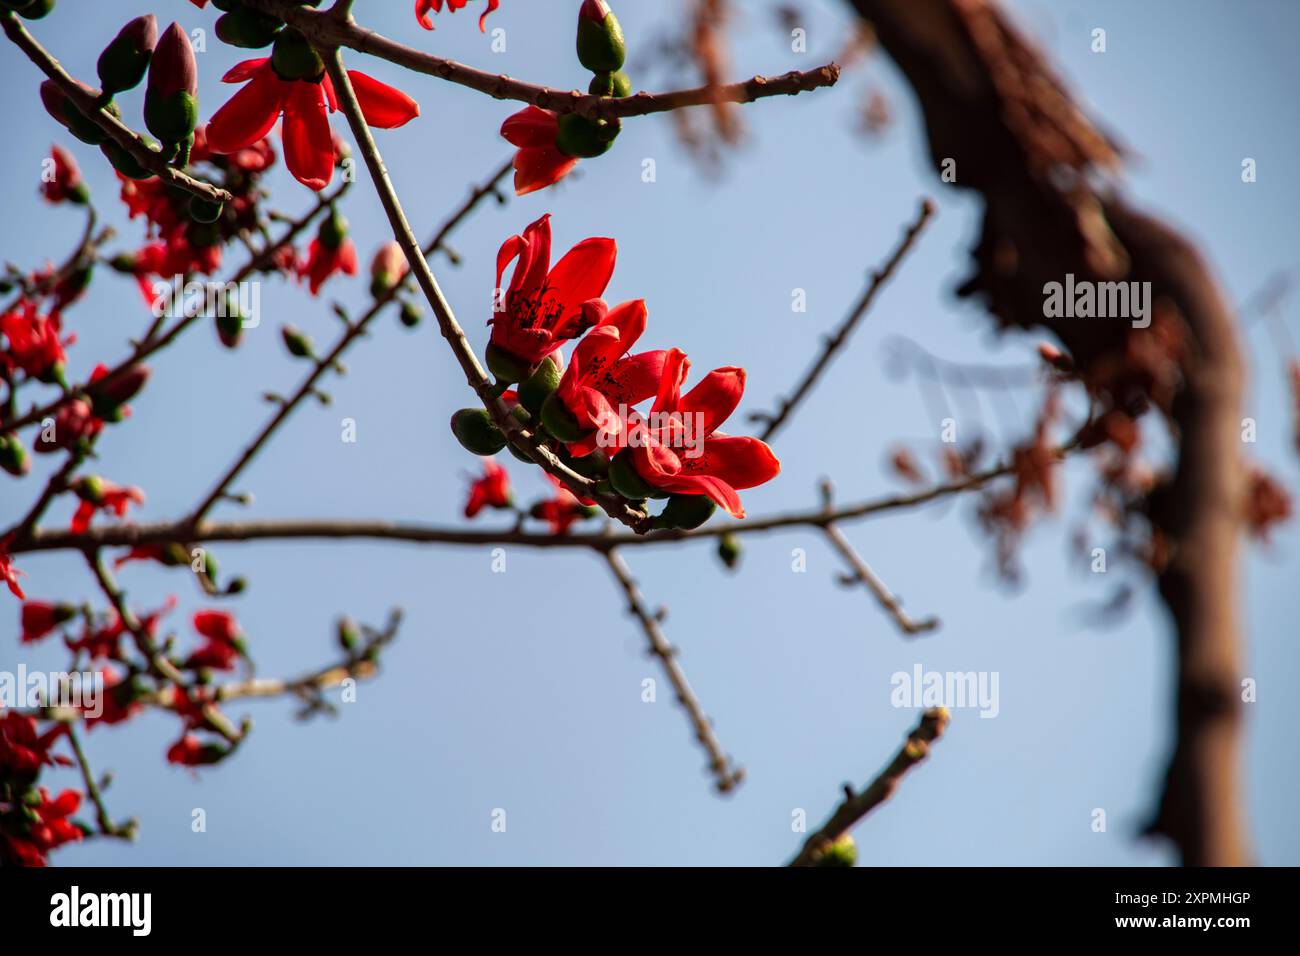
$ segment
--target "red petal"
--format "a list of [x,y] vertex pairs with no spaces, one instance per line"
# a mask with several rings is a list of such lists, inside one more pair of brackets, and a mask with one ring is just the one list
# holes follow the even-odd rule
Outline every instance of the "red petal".
[[690,364],[684,353],[675,348],[669,350],[665,358],[657,396],[652,408],[652,412],[671,411],[677,407],[679,401],[680,389],[689,371]]
[[617,246],[614,239],[600,237],[586,239],[576,245],[557,262],[547,277],[547,298],[561,306],[546,323],[552,328],[562,325],[580,310],[582,303],[601,297],[612,276],[616,262]]
[[558,126],[556,113],[530,105],[507,118],[502,125],[500,132],[503,137],[514,146],[524,148],[554,147]]
[[299,182],[317,191],[323,189],[333,177],[334,154],[323,91],[319,84],[296,81],[285,105],[283,131],[285,162],[290,171]]
[[780,472],[780,462],[768,446],[758,438],[714,435],[705,441],[702,455],[691,459],[692,448],[680,453],[684,472],[696,475],[705,475],[721,479],[736,489],[752,488],[770,481]]
[[523,196],[550,186],[564,177],[576,167],[579,159],[563,154],[552,145],[543,147],[520,149],[516,154],[513,161],[515,172],[514,183],[517,196]]
[[270,70],[258,74],[218,110],[206,127],[207,144],[212,152],[226,154],[245,148],[267,135],[279,116],[290,87]]
[[667,354],[667,350],[656,350],[628,357],[616,363],[596,386],[615,404],[635,405],[656,394],[662,375]]
[[419,115],[419,104],[402,91],[381,82],[360,71],[349,70],[348,74],[362,112],[368,125],[378,128],[389,129],[400,127]]
[[222,82],[229,83],[239,83],[250,79],[260,71],[265,69],[270,60],[269,56],[242,61],[232,68],[222,77]]
[[739,403],[744,391],[745,373],[743,369],[734,367],[725,367],[712,371],[677,403],[677,409],[685,413],[701,412],[704,416],[704,434],[709,435],[732,414]]

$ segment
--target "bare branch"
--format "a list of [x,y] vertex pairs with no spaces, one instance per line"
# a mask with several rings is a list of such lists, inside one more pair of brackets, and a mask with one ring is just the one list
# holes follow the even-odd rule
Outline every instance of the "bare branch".
[[822,529],[828,540],[853,571],[850,581],[864,584],[881,607],[891,618],[903,633],[909,636],[918,636],[938,628],[940,624],[938,617],[929,617],[919,620],[911,619],[902,608],[901,603],[891,592],[833,523],[827,523]]

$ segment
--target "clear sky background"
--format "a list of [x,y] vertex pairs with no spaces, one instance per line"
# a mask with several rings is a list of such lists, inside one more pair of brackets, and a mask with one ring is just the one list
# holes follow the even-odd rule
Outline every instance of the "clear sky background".
[[[840,563],[811,529],[747,538],[739,573],[724,573],[707,543],[627,552],[650,601],[670,606],[666,629],[725,746],[749,772],[735,796],[716,797],[685,721],[600,560],[588,554],[507,549],[508,572],[494,575],[488,550],[380,544],[228,544],[215,550],[225,573],[247,576],[251,589],[233,602],[262,675],[294,674],[333,658],[332,623],[340,612],[377,624],[398,604],[408,617],[383,671],[337,719],[298,724],[287,701],[230,707],[257,720],[254,736],[229,763],[196,775],[163,762],[178,722],[157,714],[88,735],[93,762],[117,775],[107,798],[114,816],[142,819],[137,845],[98,841],[58,851],[55,862],[97,864],[777,864],[802,841],[790,826],[797,807],[816,825],[839,799],[842,781],[865,782],[892,754],[918,715],[890,706],[890,674],[912,668],[999,673],[1000,716],[959,710],[931,760],[855,832],[863,864],[1169,864],[1172,853],[1134,838],[1152,809],[1171,743],[1172,634],[1146,579],[1131,614],[1107,629],[1088,628],[1080,609],[1106,600],[1130,571],[1094,575],[1068,542],[1092,477],[1083,462],[1067,468],[1069,505],[1029,536],[1022,590],[999,584],[969,499],[855,524],[846,533],[914,613],[942,616],[941,632],[909,643],[862,592],[837,586]],[[951,294],[965,274],[979,204],[934,179],[915,106],[893,66],[879,56],[828,91],[745,106],[749,138],[717,178],[702,177],[662,117],[631,120],[609,156],[583,164],[581,181],[479,211],[454,239],[463,267],[434,266],[476,349],[483,348],[497,245],[546,211],[561,249],[588,235],[614,235],[621,249],[609,299],[647,298],[651,317],[644,347],[683,347],[697,371],[742,364],[750,385],[732,430],[791,386],[928,193],[941,213],[824,382],[774,444],[785,468],[777,481],[743,495],[751,516],[815,505],[819,477],[831,475],[846,502],[897,489],[883,462],[899,440],[933,463],[940,428],[913,381],[886,375],[886,342],[904,334],[944,358],[1024,366],[1037,338],[994,338],[985,314]],[[1020,2],[1013,6],[1093,113],[1134,152],[1127,190],[1194,236],[1238,303],[1297,260],[1296,4],[1284,1]],[[351,354],[331,407],[304,406],[237,486],[257,495],[248,517],[361,517],[458,524],[471,459],[445,426],[470,393],[430,320],[412,333],[387,315]],[[147,489],[141,520],[175,518],[190,508],[269,414],[260,393],[291,388],[301,377],[275,332],[287,320],[328,342],[338,329],[327,302],[364,303],[366,281],[333,279],[320,302],[277,280],[263,287],[264,323],[232,354],[199,326],[165,355],[131,419],[100,443],[102,474]],[[1300,772],[1287,693],[1300,677],[1296,536],[1291,526],[1243,563],[1248,669],[1260,696],[1248,709],[1245,788],[1260,861],[1300,863],[1293,795]],[[349,61],[417,97],[422,117],[377,139],[418,233],[425,235],[510,151],[496,130],[515,106],[352,54]],[[53,141],[71,147],[119,238],[113,249],[139,246],[142,226],[125,220],[109,167],[41,110],[36,69],[8,45],[0,49],[6,135],[0,141],[0,256],[28,267],[63,258],[80,233],[81,216],[38,199],[40,163]],[[360,0],[356,16],[385,34],[483,68],[565,88],[585,82],[571,52],[575,1],[506,0],[488,24],[507,30],[507,52],[494,54],[476,26],[479,3],[420,31],[405,0]],[[811,67],[837,54],[851,21],[842,2],[806,3],[809,52],[793,54],[767,3],[747,3],[735,36],[735,76]],[[81,78],[125,18],[146,12],[210,30],[216,16],[184,2],[65,2],[33,31]],[[118,358],[146,321],[134,284],[101,269],[87,298],[70,311],[72,378]],[[1253,369],[1247,411],[1260,425],[1252,455],[1295,486],[1290,409],[1277,348],[1261,323],[1245,335]],[[952,395],[959,430],[1006,446],[1031,428],[1036,393],[1024,389],[996,407],[988,396]],[[22,555],[31,596],[96,600],[95,584],[74,554]],[[134,564],[121,577],[140,608],[179,594],[174,628],[208,603],[185,575]],[[678,14],[676,5],[618,3],[635,64]],[[344,203],[364,262],[389,232],[365,175]],[[199,59],[204,119],[234,91],[217,80],[244,53],[211,41]],[[888,96],[896,121],[879,140],[856,133],[861,99],[873,88]],[[26,482],[0,481],[0,526],[24,510],[53,462],[41,461]],[[312,197],[279,169],[271,179],[277,209],[303,210]],[[17,666],[17,603],[0,612],[0,668]],[[525,503],[546,491],[539,473],[502,456]],[[56,669],[65,655],[47,646],[21,660]],[[1258,160],[1258,183],[1240,182],[1242,158]],[[125,117],[139,127],[139,93],[124,97]],[[1107,29],[1107,53],[1090,52],[1092,28]],[[340,441],[341,418],[357,420],[358,442]],[[660,680],[657,703],[641,702],[645,677]],[[641,182],[642,159],[656,159],[657,183]],[[807,313],[791,312],[792,289],[806,289]],[[191,811],[206,810],[207,833],[191,833]],[[1092,832],[1092,809],[1107,810],[1108,832]],[[791,572],[794,548],[807,551],[807,573]],[[493,809],[507,811],[507,832],[491,832]]]

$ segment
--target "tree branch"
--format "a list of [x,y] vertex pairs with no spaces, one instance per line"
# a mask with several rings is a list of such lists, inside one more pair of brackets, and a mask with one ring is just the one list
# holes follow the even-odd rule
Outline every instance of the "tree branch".
[[102,107],[99,100],[88,89],[64,71],[60,64],[26,29],[13,13],[7,10],[0,13],[0,23],[9,39],[25,53],[31,61],[71,99],[77,110],[98,126],[142,166],[154,172],[167,183],[211,202],[228,202],[233,198],[229,192],[194,178],[165,162],[161,154],[149,148],[141,137]]

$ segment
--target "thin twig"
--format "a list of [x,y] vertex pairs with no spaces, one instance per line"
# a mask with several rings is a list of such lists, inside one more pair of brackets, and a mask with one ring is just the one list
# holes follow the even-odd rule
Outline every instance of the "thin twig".
[[130,841],[134,840],[138,827],[138,821],[131,819],[122,824],[118,824],[113,821],[105,803],[99,786],[94,776],[74,725],[69,724],[66,732],[82,776],[86,794],[96,809],[96,819],[100,835]]
[[753,413],[750,420],[767,422],[760,438],[767,442],[789,418],[797,405],[805,398],[838,351],[867,312],[879,291],[892,276],[935,211],[935,204],[927,197],[921,203],[917,218],[907,229],[902,239],[887,261],[872,273],[865,289],[846,317],[832,334],[824,339],[821,352],[789,398],[780,398],[778,410],[773,414]]
[[815,865],[823,852],[875,808],[889,799],[907,772],[926,759],[933,742],[943,735],[949,720],[948,710],[934,707],[924,713],[919,723],[887,767],[862,791],[855,793],[847,785],[845,799],[821,828],[808,837],[799,853],[788,865],[801,867]]
[[864,584],[882,608],[892,619],[903,633],[909,636],[917,636],[936,629],[940,623],[938,617],[929,617],[919,620],[911,619],[902,608],[901,603],[853,547],[836,525],[828,522],[822,529],[826,537],[852,570],[852,575],[848,578],[851,582]]
[[455,83],[496,98],[514,100],[561,113],[574,113],[594,119],[626,118],[721,102],[742,104],[773,96],[792,95],[834,85],[839,80],[840,68],[833,62],[808,71],[794,71],[775,77],[756,76],[742,82],[655,94],[643,92],[624,98],[605,97],[545,87],[483,71],[400,44],[352,21],[336,18],[331,11],[318,11],[287,0],[248,0],[248,5],[283,19],[323,48],[345,47],[383,59],[410,70]]
[[625,594],[630,612],[638,621],[649,643],[650,653],[658,658],[676,693],[677,699],[685,711],[698,741],[708,756],[710,771],[714,774],[716,788],[721,794],[734,790],[744,779],[744,769],[735,765],[725,751],[713,730],[711,721],[704,712],[701,704],[691,687],[677,659],[677,651],[666,638],[660,624],[659,616],[648,608],[628,567],[617,550],[611,548],[604,552],[605,559],[613,575]]
[[199,180],[168,164],[161,153],[150,149],[140,136],[103,108],[95,95],[66,72],[59,62],[31,35],[12,12],[4,11],[0,16],[0,23],[9,39],[24,52],[33,63],[63,91],[80,113],[99,127],[143,167],[152,171],[169,184],[212,202],[229,202],[233,198],[228,191]]

